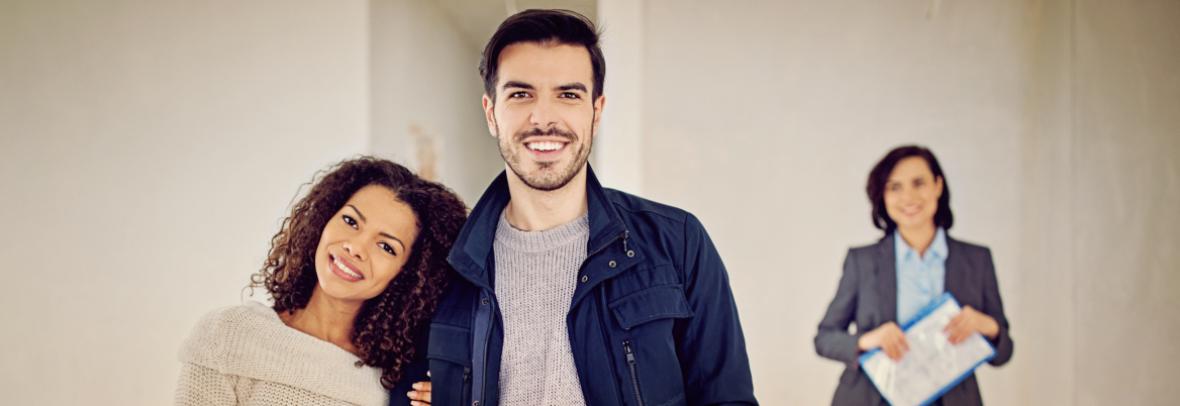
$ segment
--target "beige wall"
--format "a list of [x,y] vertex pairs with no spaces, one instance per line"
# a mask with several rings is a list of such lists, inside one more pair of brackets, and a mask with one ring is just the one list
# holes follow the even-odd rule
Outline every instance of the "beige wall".
[[873,242],[880,234],[870,224],[863,188],[868,169],[892,146],[910,142],[929,145],[942,159],[951,187],[956,218],[953,236],[991,246],[1017,349],[1013,361],[1002,368],[984,367],[979,373],[985,401],[992,404],[1108,404],[1127,398],[1134,404],[1167,404],[1178,395],[1166,365],[1180,361],[1174,346],[1180,325],[1166,310],[1177,308],[1177,205],[1180,201],[1178,55],[1177,2],[1065,1],[742,2],[723,6],[714,1],[648,1],[644,6],[642,111],[644,164],[640,182],[647,196],[695,211],[709,228],[729,267],[745,325],[759,398],[767,404],[821,404],[829,402],[842,365],[815,356],[812,343],[815,327],[833,293],[846,247]]
[[1078,0],[1076,4],[1075,37],[1072,161],[1071,183],[1073,188],[1072,211],[1076,306],[1077,405],[1138,404],[1175,404],[1180,397],[1176,366],[1180,358],[1180,320],[1175,313],[1180,307],[1180,199],[1180,37],[1180,3],[1173,1],[1146,1],[1130,3]]
[[1010,383],[1000,390],[1021,404],[1076,404],[1077,351],[1076,346],[1077,296],[1073,287],[1080,276],[1077,270],[1072,241],[1075,230],[1072,207],[1074,166],[1072,161],[1074,64],[1072,54],[1074,5],[1069,1],[1052,1],[1029,7],[1026,21],[1029,36],[1022,50],[1029,69],[1023,101],[1026,110],[1023,115],[1020,154],[1009,159],[1019,159],[1026,167],[1018,179],[1023,197],[1020,208],[1019,248],[1022,253],[1015,264],[1018,270],[1008,286],[1020,286],[1019,305],[1009,292],[1002,292],[1010,313],[1019,312],[1019,318],[1013,320],[1016,348],[1012,367],[994,371],[993,375],[1007,375]]
[[373,0],[370,19],[372,26],[371,59],[372,152],[421,169],[422,154],[433,154],[438,179],[456,191],[470,207],[474,205],[486,186],[504,167],[495,142],[487,130],[480,102],[483,89],[477,68],[483,44],[473,44],[448,13],[432,0]]
[[212,2],[134,1],[7,1],[0,3],[0,208],[0,260],[5,291],[0,297],[0,403],[12,405],[156,405],[170,403],[179,367],[176,356],[179,345],[200,315],[216,307],[239,303],[239,292],[263,260],[268,241],[297,188],[328,163],[365,151],[368,133],[367,3],[359,2],[216,1]]
[[[943,162],[957,215],[953,235],[992,246],[1003,293],[1012,308],[1020,305],[1017,275],[1021,160],[1004,158],[1020,154],[1023,71],[1023,10],[1017,3],[943,2],[939,10],[928,10],[929,2],[846,4],[827,2],[757,2],[738,8],[708,7],[701,3],[686,7],[675,1],[650,1],[647,8],[645,106],[645,191],[651,197],[695,211],[709,229],[730,268],[750,347],[758,395],[766,404],[822,404],[830,401],[842,364],[816,357],[812,343],[818,321],[833,295],[847,247],[870,243],[880,236],[869,221],[869,206],[862,191],[869,168],[892,146],[913,141],[930,146]],[[1014,397],[1000,388],[1012,375],[985,372],[982,378],[987,400],[1008,405]],[[1011,369],[1021,368],[1022,335],[1031,334],[1016,310],[1012,315],[1018,348]]]
[[[1180,393],[1171,383],[1180,323],[1169,311],[1178,307],[1180,168],[1180,56],[1177,2],[911,0],[891,2],[612,0],[599,2],[609,64],[607,109],[597,163],[610,184],[691,210],[705,222],[730,269],[750,347],[758,395],[764,404],[826,404],[842,366],[814,355],[811,338],[834,289],[846,248],[875,240],[862,190],[867,170],[888,148],[906,141],[930,145],[945,163],[957,216],[954,236],[992,246],[1017,349],[1011,364],[979,372],[988,404],[1167,404]],[[481,88],[474,68],[482,42],[465,37],[449,12],[426,0],[376,0],[368,2],[151,2],[11,1],[0,3],[0,209],[0,260],[8,292],[0,296],[0,338],[0,398],[6,404],[162,404],[170,399],[177,370],[176,349],[199,315],[215,307],[239,302],[239,291],[263,258],[269,238],[299,185],[330,162],[369,150],[417,167],[419,139],[409,130],[414,124],[435,142],[440,178],[472,203],[501,165],[477,107]]]

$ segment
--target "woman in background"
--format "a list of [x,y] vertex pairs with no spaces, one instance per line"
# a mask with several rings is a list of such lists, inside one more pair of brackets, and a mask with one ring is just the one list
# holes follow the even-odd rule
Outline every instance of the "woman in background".
[[269,256],[258,274],[253,275],[251,287],[263,287],[274,301],[272,308],[256,302],[216,310],[203,318],[183,345],[180,356],[183,366],[174,400],[177,405],[379,405],[403,403],[428,404],[430,390],[424,364],[424,335],[450,270],[445,258],[466,217],[466,207],[454,193],[439,184],[423,180],[401,165],[366,156],[337,164],[299,200],[272,240]]
[[[843,362],[847,365],[834,395],[833,405],[884,405],[885,401],[858,365],[858,356],[878,348],[897,362],[905,356],[908,346],[899,324],[914,318],[920,310],[948,291],[962,306],[961,312],[950,321],[945,331],[951,343],[958,344],[975,333],[981,333],[997,351],[989,363],[999,367],[1010,360],[1013,350],[989,248],[952,239],[947,233],[953,224],[949,187],[938,161],[928,149],[917,146],[903,146],[890,151],[870,172],[866,189],[871,204],[873,224],[884,232],[884,237],[875,244],[850,249],[845,260],[843,272],[836,294],[819,325],[815,343],[817,353],[824,357]],[[950,406],[983,404],[973,372],[933,403]],[[848,331],[851,324],[856,324],[855,334]]]

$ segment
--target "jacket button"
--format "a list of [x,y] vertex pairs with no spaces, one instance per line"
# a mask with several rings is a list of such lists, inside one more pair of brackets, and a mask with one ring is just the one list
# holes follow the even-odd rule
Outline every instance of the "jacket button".
[[477,401],[473,401],[472,404],[474,406],[478,406],[480,405],[480,401],[476,400]]
[[485,306],[489,304],[489,299],[487,298],[482,298],[481,301],[481,305],[485,305]]
[[612,268],[616,268],[617,266],[617,262],[613,260],[612,260],[608,262],[608,267]]
[[580,280],[581,280],[582,283],[584,283],[588,282],[588,278],[589,279],[587,275],[583,275]]
[[627,253],[627,257],[632,258],[635,256],[635,252],[632,250],[628,250]]

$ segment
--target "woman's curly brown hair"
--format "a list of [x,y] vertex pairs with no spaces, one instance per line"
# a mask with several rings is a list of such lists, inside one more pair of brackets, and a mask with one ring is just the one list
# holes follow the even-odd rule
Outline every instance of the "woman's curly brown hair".
[[350,338],[364,364],[383,369],[381,384],[390,389],[401,379],[404,369],[415,356],[414,339],[423,335],[451,272],[446,257],[466,218],[466,206],[452,191],[437,183],[421,179],[406,168],[390,161],[367,156],[341,162],[333,167],[297,202],[272,239],[269,254],[261,270],[251,277],[251,287],[264,287],[273,299],[275,311],[291,313],[306,306],[318,281],[315,268],[315,254],[322,230],[354,193],[365,186],[378,185],[389,188],[403,202],[409,205],[418,218],[419,233],[413,243],[410,256],[402,269],[381,294],[365,302],[356,318]]

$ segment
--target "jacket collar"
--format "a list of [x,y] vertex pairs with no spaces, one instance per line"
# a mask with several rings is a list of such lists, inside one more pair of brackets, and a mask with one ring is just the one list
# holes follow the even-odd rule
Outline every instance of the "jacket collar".
[[897,287],[895,239],[900,239],[896,232],[879,241],[876,245],[876,254],[877,258],[875,262],[878,273],[877,277],[880,307],[883,312],[883,323],[889,321],[896,321],[897,309]]
[[[948,244],[945,229],[937,226],[935,235],[927,250],[926,258],[935,258],[944,260],[947,258]],[[901,259],[903,262],[911,260],[915,258],[923,260],[917,252],[895,231],[894,234],[895,258]]]
[[[474,208],[456,240],[448,257],[450,263],[459,274],[474,283],[488,289],[492,288],[492,277],[491,273],[492,249],[496,229],[502,213],[511,198],[509,190],[506,171],[502,171],[498,177],[489,185]],[[618,212],[607,198],[606,191],[599,182],[592,168],[587,164],[587,174],[586,178],[588,217],[590,232],[588,246],[589,252],[594,252],[625,234],[625,227]]]
[[945,263],[944,291],[952,294],[961,304],[966,296],[970,282],[968,276],[971,267],[964,254],[966,251],[961,242],[953,239],[947,236],[947,251]]

